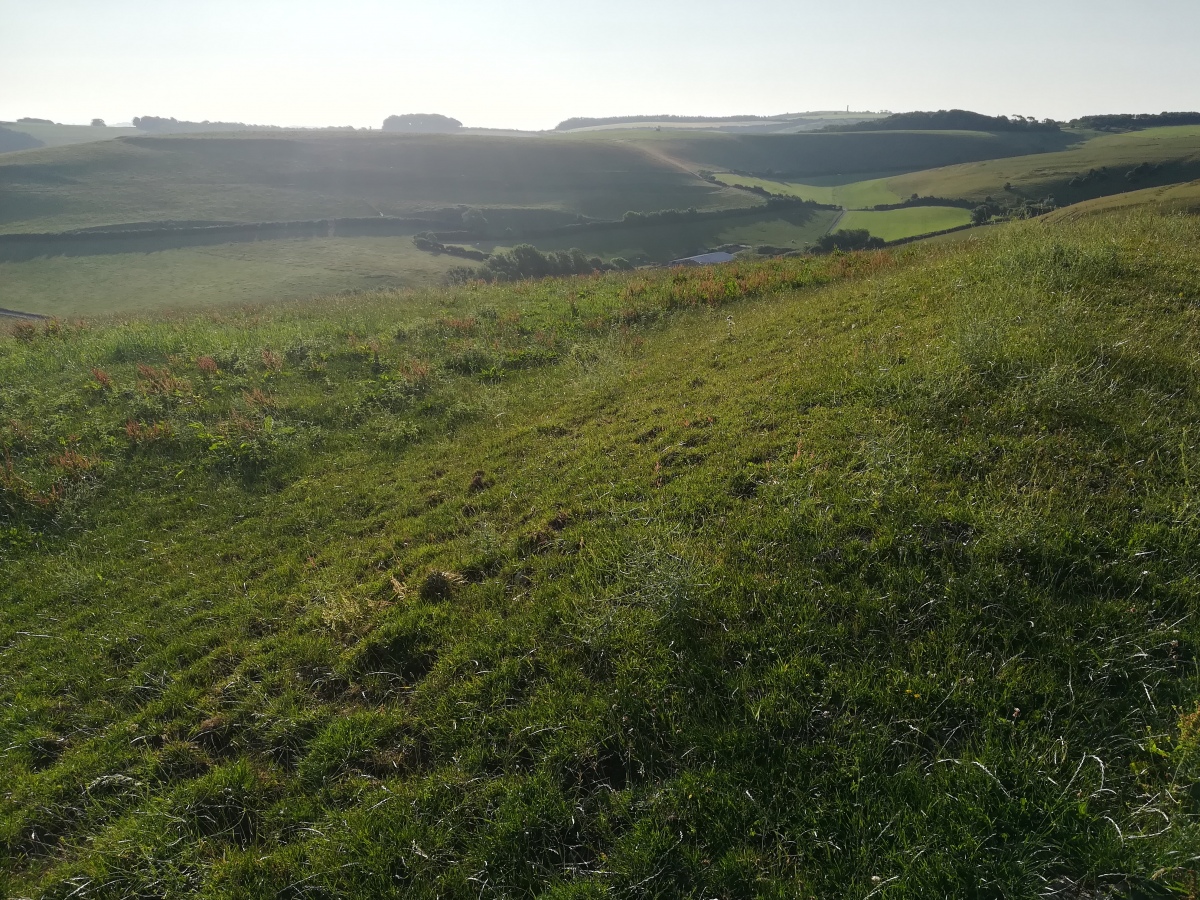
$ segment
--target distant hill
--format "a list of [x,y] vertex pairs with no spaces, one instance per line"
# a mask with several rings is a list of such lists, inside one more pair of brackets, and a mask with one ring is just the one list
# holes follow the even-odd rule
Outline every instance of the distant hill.
[[42,142],[25,133],[0,127],[0,153],[39,148],[43,146]]
[[1060,124],[1048,120],[1040,122],[1033,118],[999,116],[993,117],[970,111],[956,109],[935,111],[917,111],[892,115],[880,120],[842,125],[837,124],[826,127],[826,131],[928,130],[933,131],[960,130],[995,132],[1030,131],[1060,131]]
[[249,124],[238,122],[204,121],[200,122],[182,121],[176,119],[153,116],[133,117],[132,122],[135,128],[141,131],[156,134],[201,133],[255,131],[355,131],[354,126],[330,126],[318,128],[305,128],[297,129],[274,125]]
[[269,222],[341,217],[414,215],[461,205],[482,208],[533,208],[560,215],[617,220],[627,211],[744,207],[756,203],[743,192],[709,183],[671,163],[617,142],[453,135],[273,131],[257,133],[162,136],[137,135],[83,145],[40,150],[17,165],[0,164],[0,231],[55,231],[117,223],[196,220],[240,222]]
[[914,171],[968,162],[1060,150],[1078,140],[1068,133],[1039,131],[987,133],[972,129],[969,133],[908,130],[877,134],[872,127],[859,131],[788,134],[724,134],[677,131],[626,140],[700,169],[769,177],[785,176],[804,177],[870,173],[873,177],[888,172]]
[[565,131],[609,125],[633,124],[658,122],[684,124],[720,124],[736,122],[767,121],[781,117],[747,115],[718,117],[665,115],[637,115],[633,116],[601,117],[597,118],[581,117],[574,117],[563,121],[554,127],[554,131]]
[[407,114],[405,115],[393,115],[384,120],[383,130],[387,132],[410,133],[454,133],[463,127],[463,123],[459,120],[438,114]]

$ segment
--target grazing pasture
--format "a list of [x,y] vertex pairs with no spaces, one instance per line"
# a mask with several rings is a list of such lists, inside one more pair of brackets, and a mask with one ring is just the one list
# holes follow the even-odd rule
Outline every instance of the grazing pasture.
[[887,187],[902,196],[919,195],[981,200],[989,196],[1002,199],[1054,197],[1061,205],[1134,190],[1194,180],[1200,176],[1200,126],[1182,126],[1095,137],[1080,146],[1060,152],[1018,158],[998,159],[900,175],[887,180]]
[[618,219],[628,210],[743,208],[753,202],[746,193],[706,182],[672,163],[618,142],[501,137],[369,133],[249,132],[245,133],[126,138],[0,156],[0,232],[46,232],[115,224],[165,221],[258,222],[426,213],[456,207],[505,207],[541,210],[549,216]]
[[773,135],[742,135],[706,134],[683,135],[665,132],[620,132],[621,139],[676,160],[695,170],[741,173],[787,181],[802,181],[811,177],[861,175],[868,178],[879,173],[914,171],[973,161],[1043,153],[1061,149],[1080,142],[1083,136],[1070,132],[1003,133],[963,132],[867,132]]
[[757,178],[726,173],[720,173],[715,176],[722,184],[751,188],[759,187],[775,195],[791,196],[824,204],[841,206],[848,209],[860,209],[899,203],[904,199],[887,186],[887,176],[858,178],[854,176],[815,177],[804,183]]
[[278,240],[162,250],[154,252],[42,257],[22,262],[0,262],[0,306],[51,316],[69,317],[250,304],[306,299],[338,292],[420,287],[440,283],[446,272],[462,260],[420,252],[407,236]]
[[312,302],[105,321],[18,323],[0,342],[0,895],[12,897],[572,897],[887,898],[1184,895],[1196,885],[1200,770],[1200,524],[1193,480],[1197,466],[1200,219],[1140,215],[994,227],[970,243],[508,285],[345,296]]
[[837,228],[849,230],[864,229],[887,242],[934,233],[970,224],[972,217],[970,210],[952,207],[910,207],[895,210],[877,211],[848,211],[838,224]]

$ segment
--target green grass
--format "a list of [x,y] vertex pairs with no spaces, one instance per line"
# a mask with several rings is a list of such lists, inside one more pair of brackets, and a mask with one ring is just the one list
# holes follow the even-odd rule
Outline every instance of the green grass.
[[0,895],[19,897],[860,897],[1036,897],[1050,890],[1087,896],[1195,885],[1200,741],[1197,472],[1200,220],[1144,216],[996,228],[966,245],[448,291],[380,294],[183,317],[27,327],[0,341],[0,646]]
[[[462,259],[419,252],[408,236],[273,240],[154,251],[44,257],[26,261],[0,262],[0,307],[47,315],[68,317],[234,305],[305,299],[324,294],[387,288],[418,288],[439,284],[449,269],[465,264]],[[589,255],[661,263],[730,243],[803,249],[824,235],[836,216],[831,211],[798,209],[719,219],[582,232],[557,239],[531,239],[541,250],[583,248]],[[503,249],[507,245],[485,242],[477,245],[486,250]]]
[[916,171],[972,161],[1045,153],[1079,143],[1081,136],[1073,133],[1017,133],[991,134],[975,132],[871,132],[765,135],[688,134],[639,131],[598,133],[593,136],[596,141],[607,139],[639,146],[678,161],[694,169],[741,172],[788,181],[806,182],[811,177],[860,175],[860,179],[884,172]]
[[893,241],[942,231],[970,224],[972,216],[969,210],[952,207],[912,207],[895,210],[879,211],[850,211],[837,223],[837,228],[846,230],[863,229],[886,241]]
[[[888,187],[903,197],[917,192],[923,196],[981,199],[987,196],[998,198],[1029,197],[1037,200],[1051,194],[1061,205],[1141,188],[1192,180],[1200,176],[1200,126],[1151,129],[1134,133],[1099,136],[1074,149],[1021,158],[1000,159],[896,176],[887,182]],[[1157,172],[1145,174],[1133,181],[1125,179],[1126,172],[1143,163],[1162,166]],[[1106,168],[1108,177],[1070,186],[1072,178]],[[1010,182],[1015,189],[1012,194],[1005,194],[1004,185]]]
[[1183,184],[1175,184],[1122,193],[1087,201],[1055,211],[1044,217],[1046,222],[1057,223],[1094,215],[1116,212],[1128,212],[1137,208],[1150,207],[1163,213],[1178,212],[1194,213],[1200,210],[1200,180]]
[[436,256],[416,250],[410,237],[360,237],[301,240],[279,240],[219,245],[144,253],[46,257],[21,262],[0,262],[0,295],[6,308],[60,317],[92,316],[140,311],[265,303],[270,301],[305,299],[334,292],[427,286],[439,283],[449,269],[463,261],[447,256]]
[[284,132],[129,138],[0,156],[0,232],[38,232],[122,223],[166,221],[281,221],[413,214],[460,206],[536,209],[569,221],[577,215],[615,220],[629,210],[745,207],[746,193],[712,185],[675,165],[629,146],[606,141],[558,141],[540,138]]
[[846,176],[835,176],[824,179],[814,179],[811,183],[788,182],[722,173],[716,176],[720,182],[731,186],[760,187],[774,194],[795,197],[820,203],[855,209],[898,203],[904,199],[889,188],[884,178],[847,181]]
[[[637,262],[663,263],[727,244],[765,245],[802,249],[813,244],[826,233],[837,217],[836,211],[802,209],[774,210],[751,216],[739,216],[716,220],[655,225],[580,233],[557,239],[533,239],[529,241],[543,250],[564,250],[578,247],[590,254],[597,254],[608,260],[619,256]],[[484,250],[506,249],[506,245],[486,243],[480,245]]]

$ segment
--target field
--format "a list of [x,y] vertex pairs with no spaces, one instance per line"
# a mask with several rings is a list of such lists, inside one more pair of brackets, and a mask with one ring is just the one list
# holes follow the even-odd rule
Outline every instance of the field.
[[464,206],[514,208],[543,212],[547,222],[570,221],[577,216],[616,220],[629,210],[744,207],[754,202],[745,193],[709,184],[672,163],[619,143],[505,137],[366,134],[250,133],[243,134],[127,138],[73,146],[0,155],[0,232],[46,232],[114,224],[168,221],[279,221],[424,213]]
[[970,243],[490,287],[377,294],[167,317],[18,326],[0,341],[0,895],[16,897],[636,897],[886,898],[1185,895],[1196,887],[1200,769],[1200,524],[1194,486],[1200,425],[1200,219],[1139,215],[995,227]]
[[439,283],[447,270],[463,261],[417,251],[409,237],[358,238],[265,241],[136,253],[47,257],[24,262],[0,262],[0,306],[43,315],[70,317],[162,309],[252,304],[304,299],[336,292],[423,286]]
[[886,241],[894,241],[956,228],[970,224],[973,216],[969,210],[952,207],[912,207],[885,211],[848,211],[836,227],[848,230],[863,229]]
[[767,135],[682,134],[676,132],[604,132],[604,139],[633,144],[680,162],[693,169],[740,173],[789,181],[804,181],[808,178],[860,174],[865,178],[883,172],[901,173],[973,161],[1056,151],[1078,143],[1086,136],[1069,132],[1053,133],[909,132],[874,132]]
[[138,131],[131,127],[122,128],[81,125],[68,125],[56,124],[50,125],[31,123],[0,123],[0,127],[27,134],[42,142],[45,147],[54,147],[112,139],[116,137],[136,135]]
[[[1004,185],[1011,182],[1017,196],[1041,198],[1051,194],[1061,205],[1141,188],[1193,180],[1200,176],[1200,126],[1149,129],[1145,131],[1097,137],[1078,147],[1060,152],[1020,158],[1000,159],[896,176],[888,180],[887,186],[902,196],[918,193],[923,196],[978,199],[1007,196]],[[1158,170],[1127,179],[1125,173],[1144,163],[1160,166]],[[1105,175],[1073,186],[1069,182],[1077,176],[1085,176],[1092,170],[1110,169]]]
[[825,178],[815,178],[806,183],[778,181],[724,173],[719,173],[716,177],[723,184],[745,187],[760,187],[775,195],[792,196],[824,204],[835,205],[850,209],[861,209],[898,203],[905,199],[888,187],[884,177],[833,176]]
[[[559,239],[541,238],[530,241],[542,250],[565,250],[578,246],[586,252],[608,258],[621,257],[637,263],[666,263],[678,258],[693,255],[727,244],[764,245],[801,250],[813,244],[828,231],[838,217],[835,211],[802,209],[765,211],[755,216],[739,216],[713,220],[597,231],[568,236]],[[479,245],[484,250],[505,249],[505,244],[484,243]]]
[[[0,306],[25,312],[64,317],[306,299],[323,294],[386,288],[424,287],[439,284],[450,269],[468,262],[460,258],[417,251],[410,236],[269,240],[153,250],[149,252],[110,252],[107,243],[67,247],[73,255],[54,255],[19,261],[0,261]],[[620,256],[637,263],[662,263],[727,244],[805,249],[828,231],[837,214],[826,210],[795,209],[663,225],[650,225],[581,232],[558,238],[534,238],[529,240],[543,250],[565,250],[577,247],[608,260]],[[488,251],[508,248],[511,244],[481,241],[474,245]]]

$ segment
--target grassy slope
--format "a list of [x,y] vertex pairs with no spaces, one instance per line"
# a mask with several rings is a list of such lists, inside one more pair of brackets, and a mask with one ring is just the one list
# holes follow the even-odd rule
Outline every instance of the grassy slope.
[[47,147],[54,147],[108,140],[116,137],[134,135],[138,133],[135,128],[99,127],[79,125],[12,123],[2,125],[6,128],[27,134],[41,141]]
[[972,245],[663,274],[371,298],[194,318],[48,331],[0,342],[8,523],[0,544],[0,748],[0,893],[16,896],[306,895],[347,897],[612,896],[864,897],[886,881],[888,897],[1036,896],[1050,886],[1193,878],[1200,757],[1197,597],[1200,527],[1194,495],[1200,222],[1148,219],[997,229]]
[[[0,307],[63,317],[302,299],[328,293],[395,287],[422,287],[439,283],[449,269],[466,261],[452,256],[437,256],[417,251],[409,237],[277,240],[136,253],[44,257],[22,262],[0,262]],[[723,219],[578,233],[561,239],[531,239],[542,250],[581,248],[605,258],[623,257],[638,262],[665,262],[729,243],[804,248],[825,234],[837,214],[829,211],[800,209]],[[480,243],[486,251],[502,245]]]
[[[1037,198],[1053,195],[1061,205],[1147,186],[1167,184],[1194,179],[1200,174],[1200,126],[1153,129],[1125,134],[1101,136],[1070,150],[1021,158],[999,159],[897,176],[887,181],[887,186],[902,197],[917,193],[928,196],[982,199],[987,196],[1003,197],[1005,183],[1011,183],[1019,195]],[[1110,177],[1071,187],[1068,182],[1075,176],[1104,167],[1111,168]],[[1131,182],[1124,178],[1126,172],[1144,162],[1163,166],[1159,171]]]
[[1118,194],[1083,202],[1076,205],[1058,210],[1044,217],[1044,222],[1057,223],[1110,212],[1129,211],[1142,207],[1151,207],[1162,212],[1183,212],[1194,213],[1200,211],[1200,180],[1188,183],[1169,185]]
[[449,256],[436,256],[416,250],[409,237],[360,238],[266,241],[139,253],[81,256],[54,256],[19,262],[0,262],[0,306],[40,314],[65,317],[268,302],[272,300],[304,299],[335,292],[400,287],[415,288],[439,283],[449,269],[463,261]]
[[849,211],[838,223],[838,229],[866,229],[873,235],[889,242],[955,228],[971,223],[971,211],[952,207],[912,207],[902,209],[882,211]]
[[793,196],[820,203],[838,205],[849,209],[868,208],[876,205],[900,203],[903,198],[888,187],[886,178],[870,179],[848,182],[842,176],[825,179],[814,179],[815,183],[787,182],[721,173],[716,176],[721,183],[734,186],[761,187],[772,193],[787,196]]
[[990,134],[974,132],[870,132],[781,135],[682,135],[665,132],[629,132],[621,135],[622,139],[678,160],[694,168],[721,171],[740,171],[763,175],[769,171],[790,177],[785,180],[801,180],[805,177],[920,170],[966,162],[1058,150],[1080,140],[1075,134]]
[[125,138],[77,146],[12,153],[0,158],[0,231],[48,231],[115,223],[163,221],[268,221],[406,214],[455,205],[540,208],[601,218],[618,218],[627,210],[653,211],[668,208],[718,208],[748,205],[745,193],[709,185],[677,166],[630,147],[606,141],[560,141],[543,139],[371,134],[248,134]]

